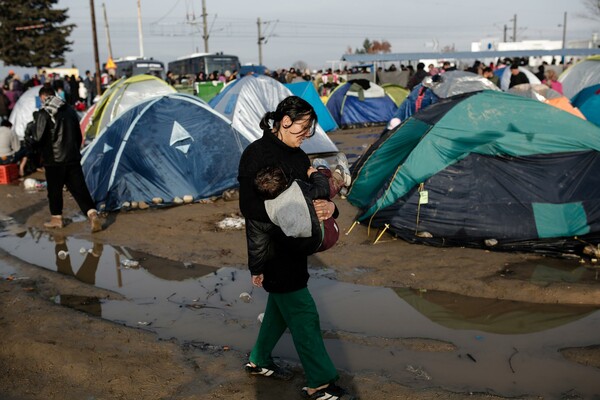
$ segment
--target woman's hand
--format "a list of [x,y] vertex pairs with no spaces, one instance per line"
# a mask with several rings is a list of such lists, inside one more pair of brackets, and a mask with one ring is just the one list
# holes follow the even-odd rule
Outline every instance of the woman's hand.
[[319,199],[317,200],[313,200],[313,204],[315,208],[316,213],[318,217],[319,221],[323,221],[327,219],[332,217],[335,210],[335,204],[327,200]]
[[257,287],[262,287],[262,283],[264,278],[264,275],[262,274],[258,275],[252,275],[251,280],[252,280],[252,284]]

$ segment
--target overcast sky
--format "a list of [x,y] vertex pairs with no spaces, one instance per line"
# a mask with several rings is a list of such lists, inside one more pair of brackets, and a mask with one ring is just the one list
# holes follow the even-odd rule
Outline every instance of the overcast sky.
[[[589,40],[594,33],[600,33],[600,22],[582,18],[585,11],[581,0],[433,0],[429,1],[409,0],[364,0],[359,2],[347,0],[304,0],[300,1],[272,0],[205,0],[209,33],[209,50],[238,55],[242,63],[259,63],[257,18],[261,18],[261,27],[265,42],[262,47],[263,64],[272,69],[290,66],[301,60],[313,69],[331,66],[331,60],[339,60],[348,48],[360,48],[365,38],[389,42],[393,53],[439,50],[451,45],[458,51],[469,51],[471,43],[489,38],[503,39],[506,24],[508,41],[512,41],[515,14],[517,41],[539,39],[562,40],[564,12],[567,12],[567,40]],[[105,63],[109,55],[103,8],[105,4],[113,57],[138,56],[142,49],[144,55],[167,63],[181,56],[205,50],[202,34],[202,0],[141,0],[141,11],[143,48],[140,47],[138,24],[138,0],[94,0],[100,63]],[[68,66],[74,65],[81,70],[94,69],[90,0],[59,0],[57,8],[68,8],[69,22],[77,25],[71,36],[73,51],[66,56]]]

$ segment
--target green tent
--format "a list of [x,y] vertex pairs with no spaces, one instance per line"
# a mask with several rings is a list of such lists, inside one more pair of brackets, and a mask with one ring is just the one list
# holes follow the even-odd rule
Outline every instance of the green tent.
[[410,92],[409,90],[399,85],[390,83],[385,84],[381,85],[385,92],[393,99],[394,103],[398,106],[404,101]]
[[600,127],[542,102],[496,91],[482,91],[444,99],[414,115],[392,131],[387,132],[369,148],[353,167],[354,180],[347,199],[361,210],[358,219],[378,228],[389,227],[390,231],[407,240],[427,243],[481,246],[492,243],[498,247],[567,251],[563,239],[546,241],[548,246],[540,245],[542,239],[571,238],[578,235],[596,241],[600,235]]
[[174,88],[163,80],[152,75],[142,74],[144,75],[135,75],[129,78],[124,77],[111,84],[96,103],[89,125],[85,129],[85,137],[92,139],[106,127],[106,125],[133,105],[147,98],[177,92]]

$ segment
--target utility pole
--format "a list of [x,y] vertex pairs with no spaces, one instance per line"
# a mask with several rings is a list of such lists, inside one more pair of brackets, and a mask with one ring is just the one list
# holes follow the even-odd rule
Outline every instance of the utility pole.
[[96,89],[98,95],[101,95],[101,84],[100,77],[101,73],[99,60],[98,45],[97,35],[96,30],[95,11],[94,4],[94,0],[90,0],[91,18],[92,31],[94,52],[95,66],[96,71],[95,75]]
[[[566,37],[567,17],[567,12],[564,12],[563,30],[562,39],[562,49],[564,50],[566,47]],[[562,59],[562,63],[564,67],[565,64],[565,55],[563,52]]]
[[261,29],[261,25],[262,25],[260,17],[259,16],[257,20],[258,32],[258,40],[259,60],[259,64],[262,65],[263,65],[262,56],[262,43],[265,38],[265,37],[262,36]]
[[503,42],[507,43],[507,26],[508,25],[504,24],[503,35]]
[[566,38],[567,20],[567,12],[564,12],[563,30],[562,39],[562,49],[565,49],[566,47]]
[[202,9],[203,29],[203,36],[205,52],[208,53],[209,51],[209,46],[208,41],[209,37],[208,32],[207,22],[206,1],[202,0]]
[[517,14],[514,14],[513,23],[513,42],[516,42],[517,40],[517,35],[516,37],[517,29]]
[[107,39],[108,50],[108,54],[110,59],[113,59],[112,49],[110,37],[109,29],[106,11],[105,3],[102,3],[104,19],[105,28]]
[[138,29],[139,43],[140,57],[144,57],[143,37],[142,30],[141,8],[141,0],[137,0],[138,23]]

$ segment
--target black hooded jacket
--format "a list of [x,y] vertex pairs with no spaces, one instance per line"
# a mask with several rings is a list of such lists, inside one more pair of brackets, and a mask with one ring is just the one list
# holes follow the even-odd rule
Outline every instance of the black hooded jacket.
[[39,146],[43,160],[43,164],[47,166],[79,163],[81,159],[81,155],[80,150],[82,142],[82,135],[77,115],[74,109],[66,103],[59,107],[53,118],[45,108],[39,111],[36,122],[36,129],[34,135],[33,140]]

